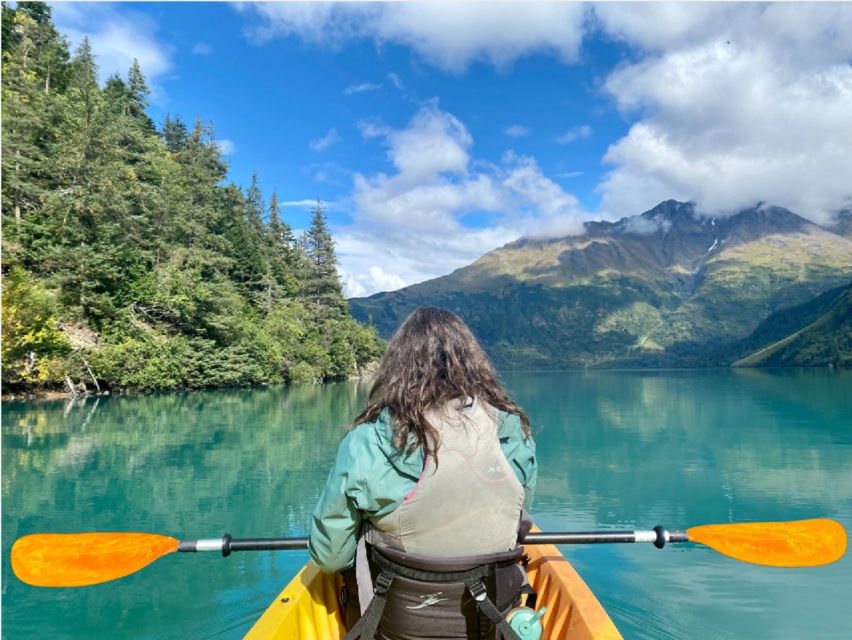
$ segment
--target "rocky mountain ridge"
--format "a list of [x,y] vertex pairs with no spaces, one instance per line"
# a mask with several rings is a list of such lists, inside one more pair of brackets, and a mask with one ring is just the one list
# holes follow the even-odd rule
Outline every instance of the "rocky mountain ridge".
[[349,301],[355,317],[374,322],[381,334],[387,337],[413,308],[425,305],[443,306],[460,314],[470,324],[500,367],[549,368],[584,366],[674,366],[700,361],[702,354],[748,336],[760,322],[781,309],[803,303],[829,289],[848,283],[852,274],[852,238],[846,235],[845,218],[839,217],[835,228],[822,227],[784,208],[760,204],[727,217],[701,216],[693,204],[668,200],[639,215],[612,222],[587,222],[583,235],[552,238],[522,238],[482,256],[479,260],[450,274],[396,291]]

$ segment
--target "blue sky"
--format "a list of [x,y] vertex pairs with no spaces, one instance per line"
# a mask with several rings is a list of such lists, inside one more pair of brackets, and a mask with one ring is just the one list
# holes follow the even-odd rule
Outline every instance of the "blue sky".
[[851,201],[849,181],[852,143],[852,12],[847,4],[816,11],[802,5],[533,5],[368,5],[180,3],[53,4],[56,23],[74,44],[89,34],[105,77],[116,70],[124,75],[132,57],[138,57],[152,87],[150,113],[158,123],[168,111],[191,123],[198,117],[214,123],[234,181],[246,186],[256,170],[267,199],[277,188],[292,226],[303,229],[309,214],[305,203],[319,198],[327,203],[348,295],[363,295],[395,288],[446,273],[519,236],[580,233],[583,220],[638,214],[665,198],[693,199],[715,216],[765,199],[822,222]]

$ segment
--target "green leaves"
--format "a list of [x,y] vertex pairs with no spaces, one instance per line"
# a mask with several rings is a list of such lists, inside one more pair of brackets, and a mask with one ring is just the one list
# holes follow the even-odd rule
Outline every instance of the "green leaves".
[[[189,388],[319,380],[349,376],[382,351],[375,332],[361,327],[350,318],[337,274],[333,242],[319,202],[310,231],[300,243],[284,220],[276,193],[267,209],[257,175],[246,192],[223,181],[227,171],[212,126],[198,120],[190,131],[180,119],[168,115],[159,133],[146,113],[148,87],[139,64],[134,60],[125,80],[117,74],[99,86],[96,61],[86,38],[69,61],[67,45],[52,26],[48,5],[21,2],[13,8],[3,5],[3,159],[4,261],[4,382],[22,386],[90,383],[89,365],[101,387],[144,389]],[[62,328],[72,325],[100,338],[72,347]]]

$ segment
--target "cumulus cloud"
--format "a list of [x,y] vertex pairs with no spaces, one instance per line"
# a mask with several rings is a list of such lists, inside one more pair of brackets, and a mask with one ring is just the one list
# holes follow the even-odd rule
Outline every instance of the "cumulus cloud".
[[312,140],[309,144],[310,149],[317,152],[323,151],[328,148],[342,141],[342,138],[337,131],[336,128],[331,128],[325,135],[317,139]]
[[566,145],[578,139],[587,138],[591,136],[593,132],[592,127],[584,124],[576,126],[568,130],[556,138],[557,144]]
[[530,128],[522,125],[517,124],[513,124],[504,128],[503,133],[508,136],[513,138],[517,138],[524,137],[530,134],[531,130]]
[[138,59],[140,66],[148,81],[152,101],[160,102],[166,97],[159,82],[173,67],[171,46],[157,39],[158,24],[148,16],[123,7],[117,9],[114,5],[61,3],[52,3],[51,7],[53,18],[58,30],[67,36],[73,50],[81,43],[84,37],[88,37],[95,55],[101,82],[116,73],[125,78],[134,58]]
[[611,145],[604,159],[614,168],[599,186],[603,211],[617,214],[640,212],[667,198],[694,200],[702,211],[719,215],[765,200],[791,209],[818,222],[828,221],[831,212],[852,203],[852,80],[852,8],[840,5],[647,4],[626,6],[600,5],[594,10],[604,30],[647,52],[639,62],[617,68],[606,80],[605,89],[624,113],[637,119],[626,136]]
[[[474,141],[466,126],[456,116],[441,110],[434,100],[420,109],[404,129],[395,129],[385,126],[376,135],[386,147],[386,153],[393,170],[369,175],[355,173],[350,201],[354,210],[355,223],[335,229],[347,296],[368,295],[377,291],[397,288],[444,274],[469,263],[485,253],[522,235],[555,235],[580,232],[583,214],[577,199],[545,176],[534,158],[506,153],[498,164],[476,161],[472,154]],[[472,214],[484,215],[486,222],[477,227],[467,224],[465,218]]]
[[340,48],[348,41],[355,39],[371,39],[379,45],[390,43],[409,46],[426,61],[447,71],[461,72],[475,61],[483,61],[502,68],[522,56],[536,52],[547,52],[564,61],[576,61],[582,36],[585,7],[578,3],[500,3],[489,5],[486,10],[476,3],[258,3],[240,6],[241,12],[254,14],[254,19],[248,29],[251,38],[261,42],[276,37],[296,36],[307,42]]
[[[614,216],[639,212],[668,197],[696,201],[701,209],[718,214],[763,200],[783,205],[817,221],[825,221],[830,211],[852,205],[848,175],[852,175],[852,70],[852,7],[843,3],[602,3],[594,5],[547,3],[499,3],[483,8],[475,4],[436,5],[411,3],[367,4],[269,4],[245,5],[242,11],[251,17],[250,35],[258,40],[288,35],[325,47],[341,47],[357,38],[408,46],[424,61],[456,74],[478,60],[503,68],[521,56],[537,53],[551,55],[567,63],[577,62],[583,36],[593,32],[629,44],[636,54],[608,74],[602,87],[631,123],[628,134],[613,143],[604,157],[611,170],[600,183],[601,215]],[[564,145],[591,134],[590,128],[572,128],[557,139]]]
[[374,91],[380,89],[383,85],[372,83],[367,82],[363,83],[355,84],[347,86],[344,90],[344,95],[351,95],[359,93],[368,92]]

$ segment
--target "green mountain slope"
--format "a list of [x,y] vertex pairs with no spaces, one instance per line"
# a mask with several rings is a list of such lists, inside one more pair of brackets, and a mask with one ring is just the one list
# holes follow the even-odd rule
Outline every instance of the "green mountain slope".
[[383,336],[389,335],[412,309],[426,304],[455,310],[470,324],[500,367],[532,368],[695,365],[718,347],[746,337],[765,319],[778,310],[806,302],[824,291],[847,283],[852,272],[852,241],[836,232],[819,226],[783,208],[758,206],[721,219],[697,215],[693,204],[667,200],[648,212],[614,222],[587,222],[584,235],[546,239],[521,239],[489,253],[472,264],[445,276],[396,291],[349,301],[354,317],[372,321]]
[[780,340],[769,345],[736,362],[733,366],[744,367],[799,366],[852,365],[852,284],[837,295],[826,311],[815,320]]
[[712,366],[727,366],[751,354],[786,338],[819,319],[848,287],[846,285],[831,289],[802,304],[784,308],[774,313],[758,325],[750,335],[742,339],[725,344],[702,355],[698,365],[704,364]]

